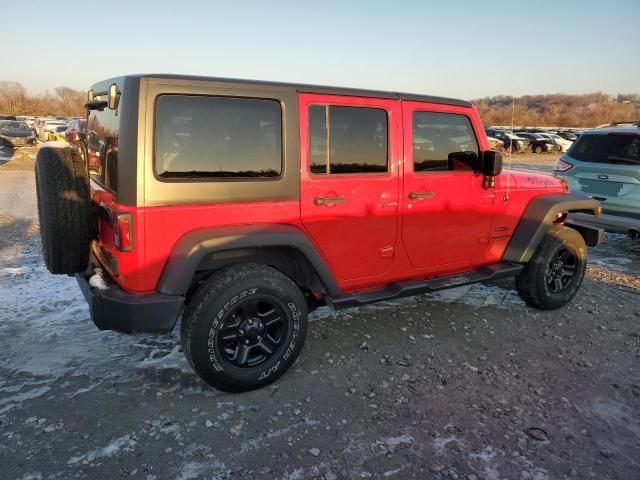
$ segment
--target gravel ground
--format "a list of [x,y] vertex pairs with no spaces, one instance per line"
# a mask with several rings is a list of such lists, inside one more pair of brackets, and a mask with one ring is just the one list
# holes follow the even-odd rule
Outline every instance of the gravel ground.
[[[40,256],[32,170],[35,149],[0,150],[0,478],[5,479],[287,479],[516,479],[520,480],[577,479],[640,479],[640,245],[623,236],[607,235],[603,245],[590,251],[590,267],[583,287],[572,304],[555,312],[541,312],[526,308],[508,282],[468,287],[336,313],[323,309],[313,314],[307,344],[296,365],[273,386],[238,396],[209,389],[190,370],[180,350],[177,334],[128,336],[97,331],[88,318],[88,310],[72,278],[47,275]],[[513,155],[514,167],[548,171],[556,155]]]

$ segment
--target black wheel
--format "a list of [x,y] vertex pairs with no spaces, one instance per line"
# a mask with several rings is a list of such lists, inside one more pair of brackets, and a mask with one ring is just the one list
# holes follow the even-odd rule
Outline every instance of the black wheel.
[[536,145],[532,147],[533,153],[539,154],[543,153],[543,147],[539,145]]
[[581,285],[585,274],[587,262],[587,249],[583,238],[578,232],[568,227],[560,226],[552,226],[545,235],[533,256],[524,269],[516,278],[516,287],[521,298],[529,305],[536,308],[546,310],[559,308],[567,304],[574,297]]
[[307,304],[301,291],[291,280],[279,271],[265,265],[245,264],[227,268],[213,275],[196,290],[182,318],[181,331],[184,352],[193,368],[206,383],[220,390],[231,392],[240,392],[260,388],[276,380],[294,363],[303,346],[307,330]]
[[88,265],[90,245],[93,235],[90,210],[90,197],[88,176],[84,162],[78,152],[68,148],[59,148],[43,147],[38,152],[35,166],[37,201],[44,261],[49,271],[55,274],[71,274],[84,271]]

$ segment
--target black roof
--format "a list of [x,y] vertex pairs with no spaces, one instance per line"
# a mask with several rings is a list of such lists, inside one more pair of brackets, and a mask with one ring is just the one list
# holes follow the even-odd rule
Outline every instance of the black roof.
[[396,92],[336,87],[266,81],[228,78],[172,74],[137,74],[133,75],[126,75],[126,77],[150,78],[184,80],[208,81],[269,86],[286,87],[293,88],[302,93],[313,93],[378,98],[413,101],[434,103],[467,107],[471,106],[470,102],[458,99],[435,96]]

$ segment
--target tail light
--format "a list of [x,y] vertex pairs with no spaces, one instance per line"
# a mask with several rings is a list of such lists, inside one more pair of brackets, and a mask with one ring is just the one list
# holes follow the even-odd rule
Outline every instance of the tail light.
[[573,164],[570,163],[560,158],[555,162],[553,169],[554,171],[559,172],[566,172],[573,168]]
[[119,251],[126,252],[132,251],[134,246],[133,227],[133,219],[130,213],[118,213],[116,216],[116,220],[114,223],[114,242]]

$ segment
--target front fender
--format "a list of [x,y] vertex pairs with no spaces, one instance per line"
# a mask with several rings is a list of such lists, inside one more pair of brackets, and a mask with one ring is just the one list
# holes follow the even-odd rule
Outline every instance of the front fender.
[[525,263],[530,260],[548,229],[561,213],[576,212],[589,213],[599,217],[602,210],[599,202],[589,197],[575,194],[552,194],[544,195],[532,199],[522,216],[503,256],[503,260],[512,262]]

